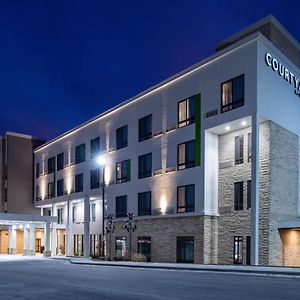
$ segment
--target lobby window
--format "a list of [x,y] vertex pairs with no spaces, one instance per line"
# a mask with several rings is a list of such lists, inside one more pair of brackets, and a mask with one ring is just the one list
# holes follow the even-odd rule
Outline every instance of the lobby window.
[[195,122],[195,100],[194,96],[179,102],[178,105],[178,126],[179,128],[182,127],[189,125]]
[[116,218],[126,217],[127,213],[127,195],[122,195],[124,196],[120,196],[116,197]]
[[246,265],[250,265],[251,263],[251,236],[247,236],[246,239]]
[[146,258],[147,262],[150,262],[151,260],[151,237],[138,237],[137,244],[138,242],[138,253],[142,255]]
[[151,191],[146,191],[148,192],[138,193],[138,216],[151,215]]
[[194,261],[194,237],[188,236],[179,236],[181,237],[177,237],[177,263],[193,263]]
[[90,189],[96,189],[100,187],[100,169],[98,168],[95,169],[90,171]]
[[81,145],[76,146],[75,151],[75,164],[78,164],[84,162],[86,159],[86,146],[85,144],[81,144]]
[[243,158],[244,154],[244,136],[242,135],[235,137],[235,165],[242,164],[244,160]]
[[250,133],[248,133],[248,162],[251,162],[252,154],[252,134]]
[[116,183],[121,183],[130,181],[130,171],[131,161],[129,160],[123,160],[125,161],[117,162],[116,165]]
[[177,159],[178,167],[177,165],[178,170],[181,170],[193,167],[195,166],[195,141],[193,140],[178,145],[178,152]]
[[57,155],[57,171],[62,170],[64,167],[64,154],[63,152]]
[[138,157],[138,178],[140,179],[152,176],[152,153],[149,153]]
[[40,174],[40,165],[38,162],[36,165],[36,178],[39,178]]
[[242,106],[244,105],[244,75],[243,75],[236,77],[226,82],[222,83],[221,88],[221,112],[223,113]]
[[187,212],[193,212],[195,208],[195,185],[193,184],[191,185],[179,186],[177,189],[177,211],[178,213]]
[[116,130],[116,149],[120,149],[128,146],[128,126],[126,125],[122,127],[121,127]]
[[98,156],[100,152],[100,138],[98,137],[96,138],[91,140],[90,144],[91,158],[92,159]]
[[55,197],[55,189],[54,182],[49,182],[48,185],[48,198],[52,198]]
[[242,264],[243,262],[243,237],[241,236],[235,236],[234,239],[234,248],[233,260],[234,264]]
[[140,119],[139,120],[139,142],[149,139],[152,137],[152,114],[149,115]]
[[116,237],[115,240],[115,256],[118,257],[124,257],[126,254],[126,237],[122,236],[123,237]]
[[40,190],[39,186],[36,186],[36,198],[37,202],[39,200],[41,200]]
[[77,234],[73,236],[73,243],[74,255],[77,256],[83,256],[84,248],[84,235],[78,234]]
[[63,196],[64,192],[64,179],[59,179],[61,180],[57,180],[57,196],[60,197],[58,196]]
[[243,210],[243,182],[235,182],[234,185],[234,210]]
[[81,174],[77,174],[75,177],[75,190],[76,194],[78,192],[82,192],[83,190],[83,173],[79,173]]
[[100,255],[101,239],[101,235],[99,234],[91,234],[90,237],[90,249],[91,255],[95,255],[99,256]]
[[59,224],[63,224],[63,208],[58,208],[57,211],[57,223]]
[[251,180],[247,181],[247,209],[250,209],[251,207]]
[[50,174],[54,172],[55,170],[55,157],[52,157],[48,159],[48,174]]
[[95,222],[96,218],[96,207],[95,203],[91,203],[93,204],[90,204],[90,220],[91,222]]

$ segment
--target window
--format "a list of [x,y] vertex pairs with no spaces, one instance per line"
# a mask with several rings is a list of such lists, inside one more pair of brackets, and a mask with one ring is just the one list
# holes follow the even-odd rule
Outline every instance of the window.
[[149,215],[151,215],[151,191],[146,191],[148,192],[138,193],[138,216]]
[[75,223],[77,222],[77,207],[78,206],[74,205],[72,207],[72,222]]
[[178,170],[181,170],[193,167],[195,166],[195,142],[193,139],[192,141],[186,142],[178,145],[178,157],[177,161],[178,165]]
[[95,203],[91,203],[93,204],[90,204],[90,220],[91,222],[95,222],[96,218],[96,213],[95,209],[96,207]]
[[195,207],[195,188],[194,184],[190,185],[187,185],[178,187],[177,190],[177,211],[178,213],[187,212],[193,212]]
[[152,153],[149,153],[138,157],[138,177],[139,179],[148,177],[152,176]]
[[51,210],[50,209],[48,210],[47,211],[46,215],[49,216],[53,215],[51,214]]
[[131,161],[129,160],[124,160],[126,161],[117,162],[116,167],[116,183],[121,183],[130,181],[130,173]]
[[186,236],[180,236],[182,237],[177,237],[177,263],[193,263],[194,261],[194,237]]
[[139,142],[149,139],[152,137],[152,114],[140,119],[139,120]]
[[125,196],[120,196],[116,197],[116,218],[125,217],[126,217],[127,213],[127,195],[123,195]]
[[234,264],[242,264],[243,262],[243,237],[241,236],[235,236],[234,239],[234,255],[233,259]]
[[63,195],[64,193],[64,181],[65,180],[61,179],[57,181],[57,195],[58,197]]
[[90,145],[91,157],[92,159],[96,157],[100,154],[100,138],[98,137],[96,138],[91,140]]
[[116,237],[115,240],[115,256],[118,257],[124,257],[126,253],[126,237],[122,236],[124,237]]
[[242,106],[244,105],[244,75],[242,75],[223,83],[221,86],[221,91],[222,95],[221,96],[221,112],[223,113]]
[[57,223],[59,224],[63,224],[63,208],[58,208],[57,211]]
[[40,165],[38,162],[36,165],[36,178],[39,178],[40,174]]
[[50,174],[54,172],[55,170],[55,157],[52,157],[48,159],[48,174]]
[[55,191],[54,182],[50,182],[49,184],[48,182],[48,198],[52,198],[55,197]]
[[251,207],[251,180],[247,181],[247,209],[250,209]]
[[40,190],[39,186],[36,186],[36,198],[37,202],[39,200],[41,200],[40,191]]
[[193,97],[191,97],[187,99],[179,102],[178,105],[178,127],[183,127],[191,124],[195,122],[195,98]]
[[234,210],[243,210],[243,182],[237,182],[235,183],[234,184]]
[[83,173],[79,173],[81,174],[77,174],[75,177],[75,190],[76,194],[78,192],[82,192],[83,190]]
[[84,162],[86,158],[86,149],[85,144],[80,144],[82,145],[76,146],[75,151],[75,164],[78,164]]
[[98,168],[95,169],[90,171],[90,189],[96,189],[100,187],[100,169]]
[[250,133],[248,133],[248,162],[251,162],[252,154],[252,134]]
[[251,264],[251,236],[247,236],[246,239],[246,264],[249,265]]
[[73,243],[74,255],[77,256],[83,256],[84,248],[84,236],[80,234],[76,234],[75,236],[74,234],[74,240],[73,238],[74,245]]
[[242,135],[235,137],[235,165],[241,164],[243,163],[244,149],[244,136]]
[[138,237],[138,253],[144,255],[148,263],[149,262],[151,261],[151,237]]
[[126,125],[122,127],[121,127],[116,130],[116,149],[120,149],[128,146],[128,126]]
[[99,257],[100,253],[101,239],[101,235],[99,234],[91,234],[90,237],[90,251],[92,255],[98,255]]
[[58,171],[64,168],[64,153],[61,153],[57,155],[57,171]]

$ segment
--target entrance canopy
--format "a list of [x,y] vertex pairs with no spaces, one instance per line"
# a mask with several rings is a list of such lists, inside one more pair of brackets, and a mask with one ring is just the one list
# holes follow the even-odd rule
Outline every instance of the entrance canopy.
[[0,225],[20,225],[33,224],[37,225],[44,226],[45,223],[50,223],[57,222],[57,217],[48,216],[44,216],[28,214],[18,214],[4,213],[0,213]]

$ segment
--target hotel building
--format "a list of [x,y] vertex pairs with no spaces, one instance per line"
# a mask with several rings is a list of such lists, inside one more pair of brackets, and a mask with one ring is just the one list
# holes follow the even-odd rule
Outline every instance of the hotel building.
[[[108,257],[122,258],[140,254],[150,262],[185,262],[211,264],[300,265],[300,254],[299,186],[300,82],[300,45],[273,16],[269,16],[226,39],[216,46],[216,54],[63,134],[34,150],[35,178],[35,207],[41,209],[41,215],[57,216],[57,224],[52,222],[52,236],[51,247],[52,255],[83,255],[98,254],[101,250],[101,241],[105,240],[105,250]],[[136,222],[136,231],[129,233],[124,229],[126,213],[134,213]],[[113,215],[114,230],[107,233],[104,223],[108,215]]]

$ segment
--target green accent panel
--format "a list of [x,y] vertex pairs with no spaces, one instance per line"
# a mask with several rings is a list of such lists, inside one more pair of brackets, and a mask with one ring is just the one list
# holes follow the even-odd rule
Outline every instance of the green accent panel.
[[127,160],[127,168],[129,176],[129,178],[128,178],[130,182],[131,178],[131,160]]
[[201,164],[201,114],[201,94],[198,94],[194,96],[195,98],[195,166],[200,166]]

